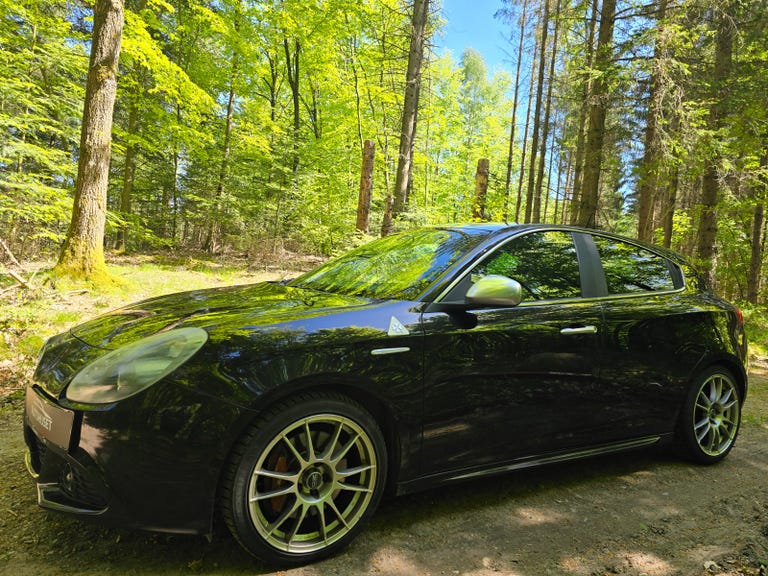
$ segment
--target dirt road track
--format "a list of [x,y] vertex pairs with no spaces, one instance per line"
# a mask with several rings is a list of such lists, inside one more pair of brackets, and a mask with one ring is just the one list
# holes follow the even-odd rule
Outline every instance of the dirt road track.
[[[725,463],[710,467],[693,466],[664,451],[646,451],[530,470],[395,499],[384,503],[369,527],[351,547],[338,556],[312,566],[276,573],[294,576],[363,575],[584,576],[619,574],[641,576],[764,575],[768,560],[768,378],[755,375],[745,411],[745,422],[737,445]],[[242,552],[222,528],[210,543],[203,538],[157,535],[110,529],[39,509],[35,503],[34,490],[24,468],[20,407],[0,411],[0,575],[35,576],[75,574],[84,576],[198,574],[234,575],[274,574]]]

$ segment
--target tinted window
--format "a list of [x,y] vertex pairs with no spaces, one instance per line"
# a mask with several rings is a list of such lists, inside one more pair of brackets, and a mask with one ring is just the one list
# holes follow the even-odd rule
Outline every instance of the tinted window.
[[578,260],[571,233],[551,231],[533,233],[514,239],[493,254],[473,271],[474,275],[498,274],[517,280],[523,287],[523,301],[580,297],[581,292]]
[[479,235],[470,235],[458,231],[439,229],[420,229],[379,239],[354,250],[292,281],[290,285],[330,292],[374,298],[401,299],[415,299],[433,282],[464,254],[484,238]]
[[642,292],[673,290],[675,287],[670,265],[667,259],[650,251],[632,244],[605,237],[595,236],[594,240],[600,255],[605,274],[609,294],[622,294]]

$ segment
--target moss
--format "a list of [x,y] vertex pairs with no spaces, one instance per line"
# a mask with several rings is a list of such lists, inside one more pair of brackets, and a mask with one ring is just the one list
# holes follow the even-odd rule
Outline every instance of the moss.
[[126,287],[126,282],[121,278],[112,274],[104,264],[88,267],[74,264],[58,263],[50,273],[51,284],[59,291],[67,291],[81,289],[86,289],[98,292],[105,291],[109,292]]
[[45,340],[41,335],[31,335],[20,340],[17,345],[17,349],[23,354],[30,357],[35,357],[41,348]]

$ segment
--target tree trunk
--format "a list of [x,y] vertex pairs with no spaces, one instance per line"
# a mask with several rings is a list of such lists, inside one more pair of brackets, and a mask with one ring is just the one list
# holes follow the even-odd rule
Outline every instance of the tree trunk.
[[[547,192],[544,198],[543,217],[543,221],[546,221],[547,217],[550,198],[550,193],[554,160],[557,154],[555,148],[554,136],[550,148],[547,175]],[[560,182],[561,174],[560,167],[558,164],[558,174],[557,181],[554,187],[554,192],[555,196],[554,200],[555,206],[552,222],[557,222],[558,203],[558,199],[560,187]]]
[[365,140],[363,147],[363,155],[360,182],[357,214],[356,229],[364,234],[368,234],[372,193],[375,152],[375,143],[371,140]]
[[663,241],[663,246],[669,249],[671,248],[674,225],[674,216],[677,197],[677,191],[679,184],[679,170],[675,167],[664,193],[664,198],[662,208],[662,224],[664,236]]
[[559,25],[559,21],[561,5],[561,1],[557,0],[555,17],[554,34],[552,43],[551,54],[548,78],[548,83],[543,122],[543,130],[541,140],[539,162],[535,187],[533,215],[532,221],[538,223],[542,221],[541,208],[541,200],[545,167],[545,163],[549,134],[551,109],[555,67],[558,47]]
[[354,35],[351,41],[352,45],[350,57],[350,65],[353,77],[355,100],[357,131],[359,145],[364,151],[363,129],[362,100],[360,90],[360,81],[357,67],[358,65],[357,44],[358,38]]
[[120,213],[124,221],[120,227],[116,244],[116,249],[122,252],[127,252],[129,222],[125,219],[130,216],[132,209],[132,194],[136,168],[136,145],[133,138],[137,131],[138,119],[138,107],[134,98],[131,98],[129,104],[129,113],[127,129],[127,141],[125,155],[125,160],[123,174],[123,183],[120,198]]
[[106,274],[103,248],[109,171],[111,135],[114,103],[116,94],[118,64],[123,24],[124,9],[122,0],[96,0],[94,11],[93,32],[80,141],[80,153],[71,224],[56,269],[57,273],[90,280],[97,280]]
[[[221,232],[221,223],[222,201],[231,153],[231,142],[236,94],[235,86],[239,68],[238,55],[234,52],[230,80],[230,84],[228,96],[227,112],[225,126],[223,147],[216,190],[213,200],[213,209],[209,219],[208,227],[202,250],[211,253],[215,253],[219,247]],[[235,29],[239,29],[236,24]]]
[[515,211],[515,222],[520,222],[520,216],[523,194],[523,186],[525,178],[525,163],[528,150],[528,136],[530,128],[530,124],[533,96],[535,77],[535,64],[540,46],[536,41],[533,58],[529,83],[528,102],[526,109],[526,118],[523,135],[520,165],[517,190],[517,195]]
[[761,176],[758,182],[752,188],[751,195],[755,202],[755,206],[753,212],[751,242],[751,252],[747,290],[747,301],[752,304],[757,305],[759,296],[762,261],[763,257],[763,233],[765,221],[765,207],[766,189],[768,189],[768,179],[764,175],[764,171],[768,164],[768,150],[760,158]]
[[482,158],[478,160],[476,172],[475,185],[475,194],[472,213],[472,219],[482,221],[486,220],[485,210],[489,175],[489,159]]
[[606,75],[611,65],[613,50],[613,35],[616,7],[616,0],[603,0],[598,35],[598,44],[596,48],[595,63],[597,77],[592,86],[589,109],[589,118],[581,199],[579,205],[578,225],[595,228],[597,213],[606,115],[608,106],[609,86]]
[[[660,159],[660,152],[658,132],[658,123],[660,111],[661,73],[660,67],[663,54],[660,40],[657,36],[654,46],[652,61],[645,135],[644,142],[644,155],[641,170],[638,197],[638,238],[643,241],[649,242],[653,240],[654,222],[654,209]],[[659,0],[656,29],[660,34],[666,17],[667,0]]]
[[524,39],[526,26],[528,0],[523,0],[523,4],[522,13],[520,21],[520,34],[517,57],[513,102],[512,117],[510,125],[510,131],[505,183],[505,191],[502,217],[504,222],[507,222],[509,217],[508,209],[509,205],[511,181],[516,129],[520,79],[523,56]]
[[299,160],[300,111],[300,82],[299,78],[300,66],[300,54],[301,46],[298,40],[294,40],[294,50],[292,55],[288,38],[285,38],[283,42],[287,68],[287,77],[291,90],[293,109],[293,154],[291,166],[292,172],[295,179],[298,172]]
[[529,169],[529,177],[527,186],[524,222],[527,223],[531,222],[533,203],[533,199],[535,187],[536,163],[539,144],[539,137],[541,114],[541,110],[543,98],[543,86],[545,74],[547,49],[547,43],[549,23],[549,6],[550,0],[543,0],[544,10],[541,26],[541,48],[539,58],[535,107],[533,119],[533,129],[531,141],[531,155]]
[[[577,128],[577,140],[573,171],[573,189],[571,197],[571,211],[570,224],[578,224],[579,207],[582,194],[583,172],[586,143],[586,127],[589,109],[588,104],[592,88],[592,75],[587,73],[583,86],[583,97],[581,102]],[[588,72],[592,69],[594,54],[594,40],[598,10],[598,0],[592,0],[591,16],[588,25],[586,50],[585,67]]]
[[760,276],[762,264],[763,246],[762,237],[765,220],[765,203],[761,201],[757,203],[754,209],[752,228],[752,239],[751,254],[747,292],[747,302],[757,305],[760,287]]
[[[673,152],[665,178],[666,182],[664,186],[659,209],[659,221],[663,231],[663,238],[662,245],[666,248],[671,248],[674,228],[674,217],[677,201],[677,196],[679,184],[679,178],[678,157],[676,152]],[[669,126],[669,132],[674,135],[678,133],[680,125],[680,118],[674,111],[670,113]]]
[[[567,153],[565,158],[566,166],[566,173],[565,184],[563,188],[561,214],[559,223],[563,225],[567,223],[568,213],[569,207],[572,206],[571,200],[568,194],[572,193],[573,177],[573,156],[571,153]],[[560,186],[560,179],[558,176],[558,189]],[[557,223],[557,218],[554,219]]]
[[[719,198],[719,168],[721,161],[721,153],[714,151],[707,160],[702,181],[701,206],[701,214],[698,231],[697,254],[700,267],[707,281],[712,285],[714,278],[714,269],[715,247],[717,232],[717,205]],[[708,128],[715,134],[722,126],[728,104],[728,83],[732,67],[732,54],[735,31],[728,15],[729,5],[719,7],[717,14],[717,23],[715,57],[712,85],[712,93],[713,103],[710,109]]]
[[393,221],[404,209],[411,171],[413,144],[415,134],[423,55],[426,38],[426,28],[429,5],[429,0],[414,0],[411,35],[400,136],[400,142],[398,162],[391,208],[386,210],[381,232],[383,237],[391,233]]

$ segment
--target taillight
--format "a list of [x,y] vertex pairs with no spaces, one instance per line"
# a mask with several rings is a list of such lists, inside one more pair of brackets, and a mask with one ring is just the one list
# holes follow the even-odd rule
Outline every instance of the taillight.
[[737,319],[739,326],[743,327],[744,325],[744,319],[743,314],[739,307],[735,306],[734,307]]

